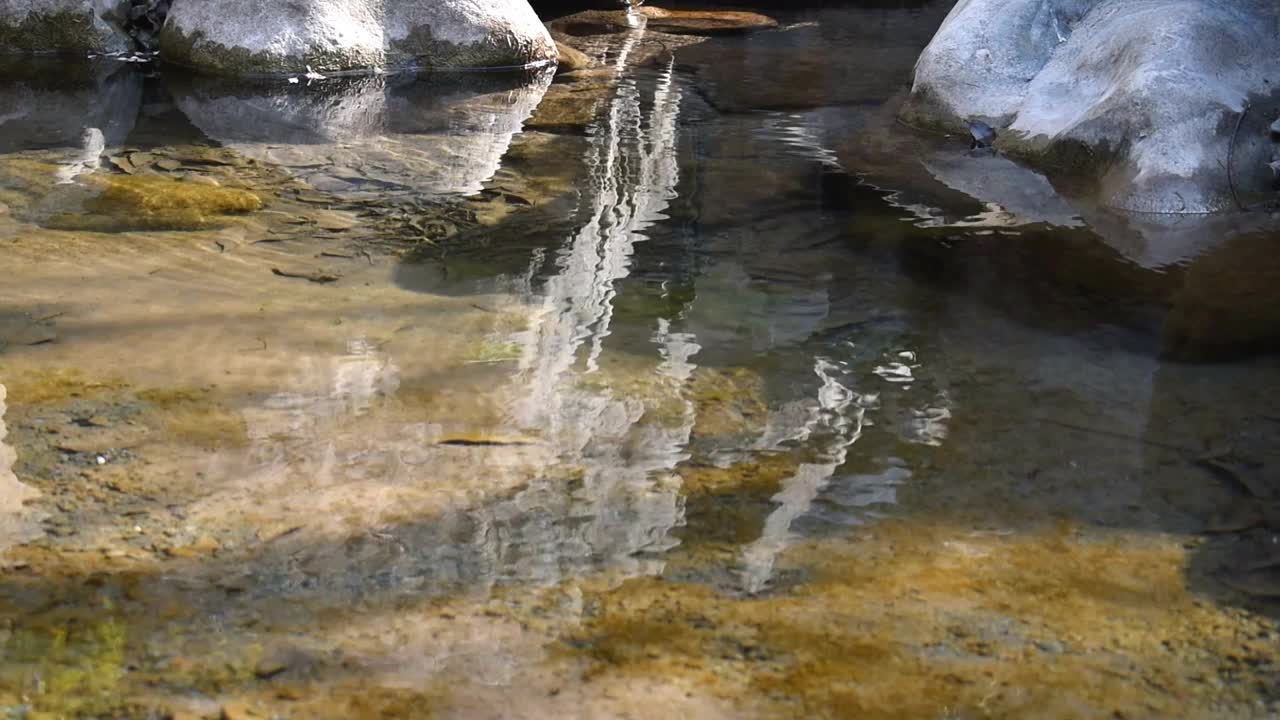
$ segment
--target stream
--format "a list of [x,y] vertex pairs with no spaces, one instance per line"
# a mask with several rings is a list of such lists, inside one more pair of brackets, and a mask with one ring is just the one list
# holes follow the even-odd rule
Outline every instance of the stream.
[[701,39],[636,29],[574,38],[598,66],[578,73],[530,72],[234,83],[111,58],[0,67],[0,463],[0,718],[56,718],[1273,718],[1280,714],[1280,401],[1280,310],[1274,228],[1230,218],[1121,217],[1001,155],[970,153],[967,139],[928,134],[895,119],[915,62],[950,3],[780,10],[778,29]]

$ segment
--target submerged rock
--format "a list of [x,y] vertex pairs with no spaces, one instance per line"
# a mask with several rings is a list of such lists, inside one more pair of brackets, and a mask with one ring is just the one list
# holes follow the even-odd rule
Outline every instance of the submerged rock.
[[0,52],[112,52],[129,50],[129,37],[121,31],[119,23],[127,11],[127,0],[0,0]]
[[114,232],[168,230],[193,230],[216,226],[223,216],[248,213],[260,209],[262,204],[258,196],[245,190],[225,188],[194,182],[185,182],[157,176],[111,174],[86,176],[83,180],[85,188],[93,194],[83,202],[84,212],[69,212],[52,215],[44,224],[54,229]]
[[170,10],[159,41],[166,60],[211,72],[234,75],[250,75],[348,71],[411,67],[442,69],[511,67],[555,60],[555,45],[526,0],[357,0],[305,0],[283,3],[260,3],[249,0],[204,0],[177,4]]
[[1280,99],[1274,89],[1280,77],[1280,6],[1266,0],[1121,0],[968,0],[958,3],[918,61],[912,95],[905,113],[911,120],[960,130],[976,118],[1007,129],[996,144],[1039,162],[1079,172],[1095,182],[1105,204],[1128,211],[1163,213],[1206,213],[1234,209],[1249,191],[1265,191],[1270,144],[1266,128]]

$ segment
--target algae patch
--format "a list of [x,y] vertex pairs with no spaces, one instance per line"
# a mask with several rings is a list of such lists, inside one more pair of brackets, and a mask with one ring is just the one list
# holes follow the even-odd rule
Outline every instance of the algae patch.
[[0,696],[6,704],[25,697],[36,710],[58,717],[82,717],[115,716],[122,703],[119,688],[125,672],[126,632],[124,624],[112,619],[37,628],[17,628],[5,644],[5,662],[0,675]]
[[109,232],[200,229],[214,226],[218,219],[231,215],[245,214],[261,209],[262,202],[258,195],[245,190],[181,181],[159,176],[127,175],[91,176],[86,182],[101,192],[83,203],[86,214],[63,213],[52,216],[46,224],[55,229]]
[[723,468],[711,466],[678,467],[686,503],[686,525],[680,532],[685,543],[748,543],[761,536],[767,515],[776,507],[772,499],[782,488],[784,481],[796,472],[799,463],[790,453],[761,453],[748,460]]
[[588,661],[588,676],[691,677],[715,696],[764,702],[765,717],[877,719],[911,717],[1026,718],[1222,716],[1228,707],[1248,707],[1280,665],[1273,622],[1199,601],[1186,590],[1182,574],[1186,553],[1175,537],[1087,536],[1064,526],[1006,535],[904,522],[881,525],[851,542],[847,538],[804,543],[783,556],[785,565],[805,571],[811,581],[765,596],[730,595],[704,585],[638,577],[614,587],[601,583],[587,601],[593,610],[583,628],[566,638],[566,647]]
[[127,387],[127,383],[118,378],[89,378],[77,370],[64,368],[43,368],[17,372],[8,372],[6,368],[0,366],[0,373],[8,390],[8,403],[13,406],[25,406],[53,404],[76,398],[85,398]]
[[248,430],[243,418],[217,401],[211,390],[204,388],[158,388],[139,391],[138,398],[152,406],[146,414],[149,423],[162,428],[166,439],[210,450],[245,446],[248,442]]

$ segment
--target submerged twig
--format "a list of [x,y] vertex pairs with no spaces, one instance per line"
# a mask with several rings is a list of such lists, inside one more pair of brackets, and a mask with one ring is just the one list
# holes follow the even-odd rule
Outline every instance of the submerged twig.
[[1241,112],[1238,117],[1234,130],[1229,143],[1226,168],[1228,185],[1233,199],[1239,210],[1246,211],[1247,207],[1242,203],[1237,193],[1234,181],[1233,170],[1233,161],[1235,144],[1244,119],[1250,108],[1249,102],[1245,101]]
[[335,282],[340,279],[340,276],[332,274],[319,272],[311,273],[304,273],[285,271],[272,267],[271,271],[274,275],[287,278],[304,279],[314,283],[325,284]]
[[1177,445],[1149,439],[1126,433],[1090,427],[1062,421],[1045,418],[1037,418],[1040,422],[1082,432],[1145,445],[1171,451],[1190,454],[1192,451],[1187,448]]

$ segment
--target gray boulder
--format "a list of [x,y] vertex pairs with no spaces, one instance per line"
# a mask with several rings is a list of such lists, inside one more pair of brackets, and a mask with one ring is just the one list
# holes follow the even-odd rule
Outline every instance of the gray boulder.
[[998,146],[1041,164],[1085,175],[1104,204],[1127,211],[1162,213],[1207,213],[1231,210],[1269,188],[1268,163],[1274,150],[1267,128],[1276,116],[1280,85],[1280,5],[1272,0],[960,0],[918,60],[911,98],[903,112],[911,121],[962,130],[971,120],[982,120],[1001,128]]
[[555,44],[526,0],[293,0],[289,2],[262,2],[258,0],[192,0],[174,3],[161,33],[160,46],[165,60],[216,73],[244,76],[305,73],[308,67],[322,73],[384,69],[450,69],[506,67],[553,61],[556,56]]
[[129,49],[129,39],[120,29],[127,7],[127,0],[0,0],[0,53],[21,52],[108,52],[123,51]]

